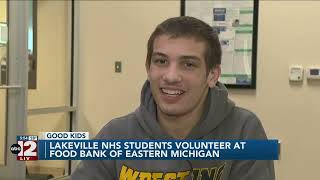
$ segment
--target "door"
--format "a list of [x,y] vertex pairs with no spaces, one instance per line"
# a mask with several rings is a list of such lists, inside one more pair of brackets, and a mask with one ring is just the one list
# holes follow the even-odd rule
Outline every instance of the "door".
[[10,146],[16,143],[16,134],[24,134],[26,121],[27,109],[26,105],[27,103],[27,80],[28,76],[27,69],[27,25],[28,21],[27,16],[29,12],[27,1],[1,1],[1,19],[2,23],[1,36],[1,64],[0,103],[0,125],[1,131],[0,138],[0,179],[25,179],[25,162],[21,161],[22,162],[17,161],[15,156],[10,153]]
[[[74,49],[72,41],[73,37],[73,1],[0,1],[0,94],[0,179],[13,179],[17,180],[32,179],[36,179],[40,177],[57,177],[70,174],[71,165],[70,161],[49,162],[41,161],[17,161],[15,156],[10,151],[11,145],[17,142],[16,135],[38,135],[37,133],[42,131],[72,131],[76,125],[76,113],[77,81],[78,77],[77,72],[77,62],[73,60],[72,50]],[[37,52],[30,57],[30,24],[32,11],[36,11],[38,15],[38,19],[32,19],[37,22],[34,31],[38,31],[39,38],[31,38],[38,45],[31,52]],[[34,8],[34,2],[37,2],[37,8]],[[58,173],[51,173],[56,169]],[[30,59],[36,60],[30,63]],[[38,60],[39,64],[35,64]]]

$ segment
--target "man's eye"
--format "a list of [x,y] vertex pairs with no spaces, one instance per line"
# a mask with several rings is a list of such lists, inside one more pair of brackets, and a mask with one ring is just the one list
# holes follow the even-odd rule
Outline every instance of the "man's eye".
[[193,63],[187,62],[184,64],[186,68],[190,69],[195,68],[195,64]]
[[163,65],[167,64],[167,60],[165,59],[154,59],[154,63],[159,65]]

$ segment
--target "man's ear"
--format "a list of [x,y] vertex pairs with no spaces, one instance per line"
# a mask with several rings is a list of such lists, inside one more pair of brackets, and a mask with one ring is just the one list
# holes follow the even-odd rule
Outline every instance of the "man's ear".
[[218,81],[219,78],[221,74],[221,65],[215,65],[215,67],[214,67],[211,69],[210,69],[208,74],[207,81],[209,87],[212,88],[215,86]]

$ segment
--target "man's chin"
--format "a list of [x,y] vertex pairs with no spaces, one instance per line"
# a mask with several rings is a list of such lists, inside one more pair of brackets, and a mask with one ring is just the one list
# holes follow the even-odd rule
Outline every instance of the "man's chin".
[[180,116],[182,113],[177,109],[175,109],[171,108],[173,109],[169,108],[161,108],[161,113],[164,115],[172,117],[175,116]]

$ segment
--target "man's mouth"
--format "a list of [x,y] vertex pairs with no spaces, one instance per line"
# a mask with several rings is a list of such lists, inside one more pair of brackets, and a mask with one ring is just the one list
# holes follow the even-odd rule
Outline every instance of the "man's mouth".
[[162,93],[163,93],[169,96],[178,96],[182,95],[185,91],[180,90],[176,90],[170,89],[160,88]]

